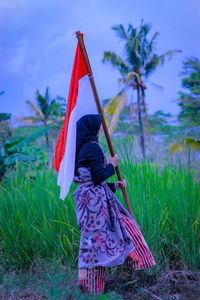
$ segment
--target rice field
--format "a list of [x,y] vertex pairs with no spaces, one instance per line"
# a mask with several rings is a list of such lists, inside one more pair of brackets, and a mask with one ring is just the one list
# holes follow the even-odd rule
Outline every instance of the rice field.
[[[59,199],[59,188],[57,184],[57,173],[48,167],[35,171],[29,166],[17,165],[16,170],[11,171],[1,183],[0,190],[0,264],[9,269],[14,266],[19,269],[28,269],[37,257],[51,260],[53,258],[61,258],[63,263],[69,262],[73,265],[77,265],[77,260],[80,234],[77,225],[73,199],[73,192],[76,188],[75,182],[72,185],[70,191],[65,201]],[[162,268],[198,270],[200,264],[200,183],[195,177],[188,158],[188,168],[183,167],[179,161],[179,168],[168,163],[164,166],[155,163],[131,161],[128,156],[124,155],[124,159],[119,164],[123,178],[127,180],[127,191],[135,217],[148,244],[156,260],[158,266]],[[115,193],[119,200],[125,205],[120,190]],[[118,179],[114,174],[108,181],[113,182]]]

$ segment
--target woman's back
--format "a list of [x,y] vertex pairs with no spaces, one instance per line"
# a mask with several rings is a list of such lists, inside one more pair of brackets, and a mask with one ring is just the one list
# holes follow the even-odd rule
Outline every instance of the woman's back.
[[75,174],[77,177],[78,173],[78,168],[81,167],[89,167],[94,184],[97,185],[108,178],[114,174],[114,168],[113,164],[109,163],[109,165],[107,162],[104,154],[100,146],[97,142],[93,141],[87,141],[80,148],[76,158],[75,167]]

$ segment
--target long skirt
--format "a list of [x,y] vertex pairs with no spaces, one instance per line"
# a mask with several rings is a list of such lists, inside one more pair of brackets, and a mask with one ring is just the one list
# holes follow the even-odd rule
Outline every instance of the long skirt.
[[73,194],[78,226],[81,233],[78,261],[79,274],[78,277],[78,286],[81,291],[93,294],[99,294],[103,293],[105,282],[106,268],[123,264],[127,256],[134,270],[137,270],[155,265],[155,261],[144,239],[139,226],[132,216],[122,205],[105,181],[97,186],[94,186],[89,168],[81,167],[78,170],[79,175],[72,178],[78,187]]
[[[135,249],[130,252],[128,256],[129,262],[134,270],[139,270],[144,268],[148,268],[155,265],[156,263],[140,230],[132,221],[130,218],[121,213],[126,229],[130,233],[132,240],[133,246],[134,244]],[[92,268],[78,268],[78,280],[77,284],[79,291],[90,294],[94,295],[99,294],[103,294],[105,286],[106,274],[106,267],[100,266]]]

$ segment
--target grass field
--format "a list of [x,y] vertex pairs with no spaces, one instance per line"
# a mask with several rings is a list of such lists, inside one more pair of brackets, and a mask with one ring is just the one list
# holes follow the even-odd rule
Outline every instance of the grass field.
[[[73,183],[65,201],[59,200],[59,188],[56,183],[57,173],[47,167],[34,173],[32,169],[17,164],[16,170],[9,173],[6,179],[1,182],[0,201],[0,264],[6,268],[28,269],[36,258],[52,259],[60,258],[64,263],[69,262],[76,267],[79,245],[79,233],[72,194],[77,186]],[[127,190],[135,218],[141,227],[142,232],[156,260],[158,266],[165,268],[197,270],[199,268],[200,216],[200,182],[196,180],[189,162],[186,170],[179,161],[179,168],[169,164],[162,166],[148,162],[144,163],[139,163],[129,160],[127,155],[120,163],[120,169],[127,182]],[[115,193],[124,205],[120,190]],[[111,182],[117,179],[115,175],[108,180]]]

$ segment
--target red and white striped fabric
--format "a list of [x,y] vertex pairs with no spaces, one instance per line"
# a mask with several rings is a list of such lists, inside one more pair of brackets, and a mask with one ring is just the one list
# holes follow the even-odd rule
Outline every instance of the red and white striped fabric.
[[[129,253],[128,258],[130,264],[134,270],[138,270],[148,268],[154,266],[156,263],[153,256],[150,251],[146,242],[137,224],[130,218],[121,213],[122,218],[126,229],[129,233],[131,237],[131,240],[135,248],[134,250]],[[106,275],[106,267],[100,266],[92,268],[79,268],[78,273],[78,280],[77,284],[80,291],[85,293],[96,294],[103,294],[105,285]]]
[[153,256],[150,251],[148,246],[139,228],[134,221],[130,218],[121,213],[126,229],[129,233],[131,237],[132,242],[135,248],[134,250],[130,252],[128,257],[131,264],[134,270],[139,270],[144,268],[148,268],[154,266],[156,263]]
[[[61,187],[60,192],[60,197],[63,201],[68,193],[73,179],[74,173],[75,164],[76,142],[76,122],[83,116],[87,114],[97,114],[98,112],[97,107],[91,86],[86,66],[81,49],[79,43],[77,45],[75,57],[73,67],[70,85],[66,114],[56,146],[53,164],[52,164],[58,173],[57,184]],[[82,38],[83,40],[83,34],[81,34]]]
[[104,291],[106,275],[106,269],[108,268],[101,266],[97,266],[99,267],[87,268],[79,268],[78,271],[78,280],[77,284],[80,291],[80,292],[85,293],[89,293],[94,295],[98,294],[102,294]]

